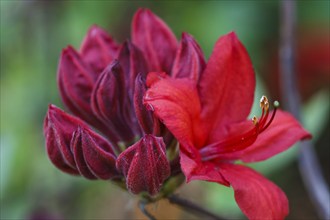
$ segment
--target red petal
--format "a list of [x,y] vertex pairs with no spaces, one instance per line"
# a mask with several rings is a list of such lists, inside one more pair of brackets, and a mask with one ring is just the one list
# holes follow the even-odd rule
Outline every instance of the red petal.
[[184,152],[180,151],[180,160],[181,168],[183,172],[186,177],[188,182],[192,180],[201,180],[213,182],[216,182],[223,185],[229,186],[229,183],[224,179],[222,175],[219,171],[219,167],[215,164],[210,162],[203,162],[199,159],[201,158],[196,157],[193,159],[186,155]]
[[244,214],[250,219],[284,219],[288,215],[289,209],[288,201],[285,195],[282,190],[273,183],[265,178],[261,175],[253,170],[247,167],[239,165],[227,164],[221,164],[220,167],[221,172],[226,180],[228,180],[233,188],[235,193],[235,198],[239,206]]
[[201,49],[197,43],[192,36],[186,33],[183,33],[181,43],[176,55],[172,70],[172,77],[174,78],[178,78],[189,77],[189,78],[194,80],[194,81],[198,82],[200,76],[204,69],[206,64],[205,62],[203,53]]
[[122,153],[119,156],[116,164],[118,169],[125,175],[127,187],[131,192],[136,194],[141,192],[146,191],[151,195],[156,195],[160,190],[161,186],[165,180],[169,177],[170,173],[170,164],[166,156],[166,147],[164,143],[162,138],[159,138],[152,135],[145,135],[140,141],[131,146]]
[[133,18],[132,27],[132,39],[134,44],[141,49],[144,54],[145,58],[148,62],[150,71],[164,71],[170,73],[175,54],[177,47],[177,41],[175,36],[169,28],[160,18],[153,14],[150,10],[146,9],[139,9]]
[[104,69],[106,67],[111,63],[113,59],[117,57],[119,47],[115,41],[101,28],[95,25],[93,25],[89,30],[81,46],[80,52],[82,57],[86,64],[88,64],[92,69],[95,75],[98,76]]
[[71,143],[71,148],[74,154],[75,161],[78,169],[80,173],[84,176],[89,179],[94,179],[98,178],[106,180],[118,176],[116,169],[115,162],[116,159],[111,146],[100,136],[85,129],[80,127],[79,126],[77,130],[74,134]]
[[[200,106],[197,91],[195,87],[195,83],[193,80],[185,79],[160,78],[158,81],[154,80],[150,88],[147,92],[144,99],[145,103],[149,106],[178,140],[187,152],[194,153],[189,149],[199,145],[198,144],[203,137],[198,134],[202,131],[199,126]],[[154,74],[149,74],[147,81],[151,78],[155,78]]]
[[235,33],[231,33],[220,38],[217,42],[205,69],[201,77],[199,85],[199,90],[202,106],[202,117],[208,131],[211,131],[208,141],[210,143],[217,141],[223,137],[225,125],[235,122],[245,120],[249,113],[253,102],[255,85],[255,80],[254,73],[250,59],[246,50],[237,37]]
[[147,87],[150,87],[157,82],[163,79],[165,79],[169,78],[169,74],[168,76],[165,72],[149,72],[147,76],[147,80],[146,81]]
[[255,162],[265,160],[269,158],[286,150],[298,141],[304,139],[311,138],[311,136],[300,124],[293,116],[286,112],[280,111],[282,110],[277,110],[275,117],[271,125],[262,133],[258,137],[255,143],[244,151],[240,159],[245,162]]

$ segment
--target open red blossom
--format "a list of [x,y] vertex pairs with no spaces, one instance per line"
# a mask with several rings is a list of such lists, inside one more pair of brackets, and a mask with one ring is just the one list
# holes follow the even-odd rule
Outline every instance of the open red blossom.
[[[159,117],[178,140],[180,144],[181,167],[188,180],[204,180],[214,182],[233,187],[237,203],[245,215],[250,219],[283,219],[288,213],[288,202],[284,193],[274,184],[251,169],[242,165],[236,165],[234,161],[255,162],[265,160],[287,149],[299,140],[312,137],[290,114],[277,109],[276,103],[275,110],[271,111],[268,99],[264,96],[260,101],[260,106],[262,110],[261,118],[254,117],[252,121],[247,119],[253,103],[255,84],[255,78],[252,64],[246,50],[233,32],[220,38],[216,43],[212,55],[204,69],[203,58],[195,54],[201,49],[194,43],[190,45],[188,50],[181,49],[178,56],[187,60],[185,68],[175,65],[176,71],[185,72],[185,69],[189,69],[192,75],[181,78],[169,77],[163,74],[152,73],[148,75],[147,83],[149,87],[144,99],[146,105],[151,106],[155,114]],[[179,72],[174,76],[182,76]]]

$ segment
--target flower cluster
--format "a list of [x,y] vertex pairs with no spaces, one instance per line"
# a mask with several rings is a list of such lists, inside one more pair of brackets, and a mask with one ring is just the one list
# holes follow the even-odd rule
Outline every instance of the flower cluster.
[[[140,9],[133,18],[131,40],[118,45],[104,30],[94,26],[90,29],[78,53],[70,46],[62,51],[58,72],[58,83],[62,99],[66,106],[75,116],[66,113],[53,105],[49,106],[44,125],[47,151],[50,159],[56,167],[67,173],[84,176],[89,179],[108,179],[125,183],[128,190],[135,194],[145,192],[152,197],[159,194],[171,177],[183,172],[187,180],[205,180],[233,187],[236,200],[245,215],[251,219],[282,219],[288,214],[288,202],[284,193],[274,184],[246,166],[236,164],[235,161],[254,162],[265,160],[287,149],[297,141],[311,137],[291,115],[278,109],[278,103],[274,103],[274,110],[270,111],[271,106],[265,95],[260,99],[261,116],[247,120],[253,101],[255,86],[254,70],[246,50],[233,32],[220,38],[216,43],[210,58],[206,63],[202,50],[191,35],[183,33],[180,43],[165,23],[148,10]],[[175,149],[179,145],[179,154]]]

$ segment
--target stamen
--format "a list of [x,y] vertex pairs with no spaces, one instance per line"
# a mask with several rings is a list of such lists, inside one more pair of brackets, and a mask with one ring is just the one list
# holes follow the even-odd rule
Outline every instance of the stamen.
[[263,109],[268,110],[269,109],[269,105],[268,98],[266,96],[262,96],[260,100],[260,107]]
[[257,126],[257,124],[259,121],[257,117],[255,115],[252,119],[252,120],[255,126],[256,124]]
[[274,108],[273,113],[271,117],[271,118],[266,125],[266,126],[263,127],[260,131],[260,133],[267,129],[272,122],[275,116],[277,110],[279,106],[280,105],[278,101],[274,101],[273,106],[274,104]]
[[255,116],[252,119],[254,126],[246,132],[240,135],[227,139],[214,143],[200,150],[201,155],[203,161],[215,159],[220,158],[227,153],[241,151],[247,148],[253,144],[257,138],[260,133],[261,133],[269,127],[275,117],[276,111],[279,106],[278,100],[273,103],[274,109],[271,116],[268,121],[269,111],[269,102],[266,96],[262,96],[260,100],[260,106],[262,110],[262,113],[259,119]]
[[[266,96],[262,96],[260,100],[260,106],[262,109],[262,115],[260,119],[259,118],[260,124],[260,128],[262,128],[266,123],[268,118],[269,110],[269,102],[267,97]],[[266,110],[266,114],[265,112]]]
[[241,135],[225,140],[221,141],[211,144],[206,147],[201,149],[200,151],[202,158],[203,161],[213,159],[224,153],[232,152],[237,151],[244,149],[253,143],[256,139],[259,133],[259,125],[257,122],[256,125],[245,133]]
[[266,122],[268,118],[269,113],[269,109],[265,110],[266,109],[262,109],[262,114],[259,120],[259,124],[261,128],[263,127]]

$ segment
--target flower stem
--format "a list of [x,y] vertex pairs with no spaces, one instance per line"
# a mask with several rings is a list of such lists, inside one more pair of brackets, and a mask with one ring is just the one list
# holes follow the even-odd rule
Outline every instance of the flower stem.
[[143,214],[150,220],[156,220],[156,218],[151,214],[147,211],[146,207],[145,207],[147,203],[144,201],[139,201],[139,207]]
[[225,218],[218,216],[206,210],[198,205],[191,202],[185,199],[183,199],[175,195],[171,195],[166,198],[168,199],[170,203],[175,204],[187,211],[194,212],[194,213],[203,215],[209,219],[218,220],[225,220]]
[[[282,0],[281,10],[282,18],[280,55],[282,95],[286,109],[290,111],[299,121],[300,117],[300,99],[296,83],[296,78],[294,70],[294,62],[295,58],[294,47],[295,36],[296,14],[296,1],[292,0]],[[305,141],[300,144],[299,167],[305,186],[306,187],[310,197],[314,204],[319,216],[323,219],[330,219],[330,194],[326,183],[322,175],[321,169],[316,155],[314,149],[312,142],[308,141]]]

